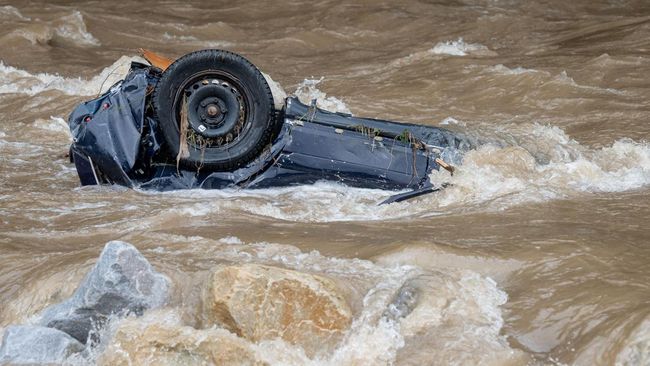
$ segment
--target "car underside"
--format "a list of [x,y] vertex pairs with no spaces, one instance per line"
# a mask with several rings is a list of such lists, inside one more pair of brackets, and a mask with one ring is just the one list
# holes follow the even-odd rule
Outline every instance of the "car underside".
[[143,55],[152,65],[134,62],[125,78],[99,97],[81,104],[72,113],[68,121],[74,138],[70,151],[82,185],[117,184],[140,189],[163,190],[185,189],[259,188],[308,184],[323,180],[337,181],[351,186],[401,191],[383,203],[394,202],[442,189],[430,182],[429,175],[433,170],[446,169],[453,173],[452,163],[458,163],[459,152],[469,148],[466,141],[450,131],[435,127],[356,117],[346,114],[329,112],[316,107],[316,100],[307,105],[294,96],[278,102],[261,72],[242,56],[223,50],[203,50],[188,54],[173,62],[147,51]]

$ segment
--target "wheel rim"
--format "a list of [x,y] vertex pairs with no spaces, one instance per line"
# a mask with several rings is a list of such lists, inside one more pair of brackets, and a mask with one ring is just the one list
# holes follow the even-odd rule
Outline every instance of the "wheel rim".
[[186,107],[187,124],[186,135],[180,137],[185,138],[188,144],[198,149],[209,147],[226,148],[235,144],[243,137],[250,127],[250,123],[247,123],[247,117],[250,113],[250,104],[247,91],[238,79],[223,71],[209,70],[191,76],[184,81],[179,88],[174,99],[174,106],[176,121],[180,132],[182,108]]

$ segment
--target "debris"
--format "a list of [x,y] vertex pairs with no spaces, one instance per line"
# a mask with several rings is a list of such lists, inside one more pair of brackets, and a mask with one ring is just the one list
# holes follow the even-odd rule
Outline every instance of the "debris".
[[[176,61],[174,66],[161,75],[159,69],[135,62],[122,83],[97,99],[83,103],[70,115],[69,122],[74,140],[70,152],[83,185],[108,183],[154,190],[188,189],[259,188],[313,183],[320,180],[333,180],[355,187],[397,190],[411,189],[413,194],[399,194],[399,200],[438,190],[429,180],[431,170],[443,168],[453,173],[454,167],[441,160],[448,152],[461,153],[472,147],[463,137],[442,128],[358,117],[318,109],[315,100],[307,106],[294,97],[285,98],[282,108],[277,108],[276,99],[259,70],[239,55],[219,50],[204,50],[191,53]],[[165,67],[161,60],[143,51],[152,64]],[[243,71],[247,78],[228,77],[229,73]],[[207,71],[203,65],[215,61],[215,65]],[[248,80],[251,85],[240,85],[241,80]],[[163,87],[178,89],[161,91]]]
[[436,158],[435,161],[436,163],[446,170],[450,172],[452,176],[453,176],[455,169],[454,167],[450,165],[445,162],[440,158]]
[[141,48],[139,50],[141,54],[147,61],[151,63],[151,65],[165,71],[173,62],[172,60],[148,50]]
[[187,101],[184,97],[183,102],[181,109],[180,118],[180,147],[179,152],[176,158],[176,162],[177,172],[179,169],[179,165],[181,159],[189,156],[187,137],[188,122],[187,115]]

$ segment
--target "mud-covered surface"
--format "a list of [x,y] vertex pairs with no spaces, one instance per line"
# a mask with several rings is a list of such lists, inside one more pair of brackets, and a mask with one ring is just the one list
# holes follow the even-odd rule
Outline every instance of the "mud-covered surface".
[[[242,357],[272,364],[516,364],[639,365],[650,359],[649,230],[650,155],[648,114],[650,59],[649,6],[641,1],[552,1],[548,2],[470,1],[429,3],[368,1],[344,5],[333,2],[280,2],[271,7],[248,1],[218,5],[213,2],[73,2],[9,1],[0,5],[0,289],[0,329],[13,324],[29,324],[45,307],[68,299],[110,239],[131,242],[172,284],[168,306],[124,322],[108,322],[106,341],[68,362],[119,362],[125,353],[137,361],[152,352],[151,339],[189,347],[207,336],[223,341],[200,352],[228,352],[226,345]],[[445,191],[397,204],[376,206],[394,192],[353,188],[330,182],[283,188],[155,193],[116,187],[79,187],[76,171],[65,156],[70,140],[65,119],[74,106],[97,95],[119,79],[142,46],[173,57],[201,48],[224,48],[243,54],[288,91],[307,101],[318,97],[320,107],[356,115],[442,126],[471,136],[481,146],[468,154],[452,178],[446,170],[431,176],[435,183],[452,183]],[[247,337],[202,324],[204,287],[216,267],[247,265],[278,267],[333,282],[352,316],[321,355],[296,342]],[[109,341],[130,340],[122,349]]]

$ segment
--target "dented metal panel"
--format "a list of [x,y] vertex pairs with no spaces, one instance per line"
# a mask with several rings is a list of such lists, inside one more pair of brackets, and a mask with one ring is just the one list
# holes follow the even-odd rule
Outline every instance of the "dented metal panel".
[[165,153],[165,147],[160,138],[156,120],[147,105],[150,92],[159,78],[158,70],[135,62],[130,72],[123,81],[98,98],[79,105],[70,116],[69,123],[74,139],[71,150],[82,185],[109,183],[155,190],[187,189],[191,188],[220,189],[228,187],[258,188],[312,183],[321,180],[335,180],[351,186],[397,190],[412,189],[414,191],[396,196],[391,201],[397,201],[436,190],[429,182],[428,175],[434,169],[439,169],[441,150],[462,148],[462,141],[449,131],[439,128],[372,119],[356,118],[349,115],[328,112],[301,103],[295,98],[287,98],[285,108],[277,115],[285,120],[278,137],[259,157],[244,167],[228,172],[181,169]]

